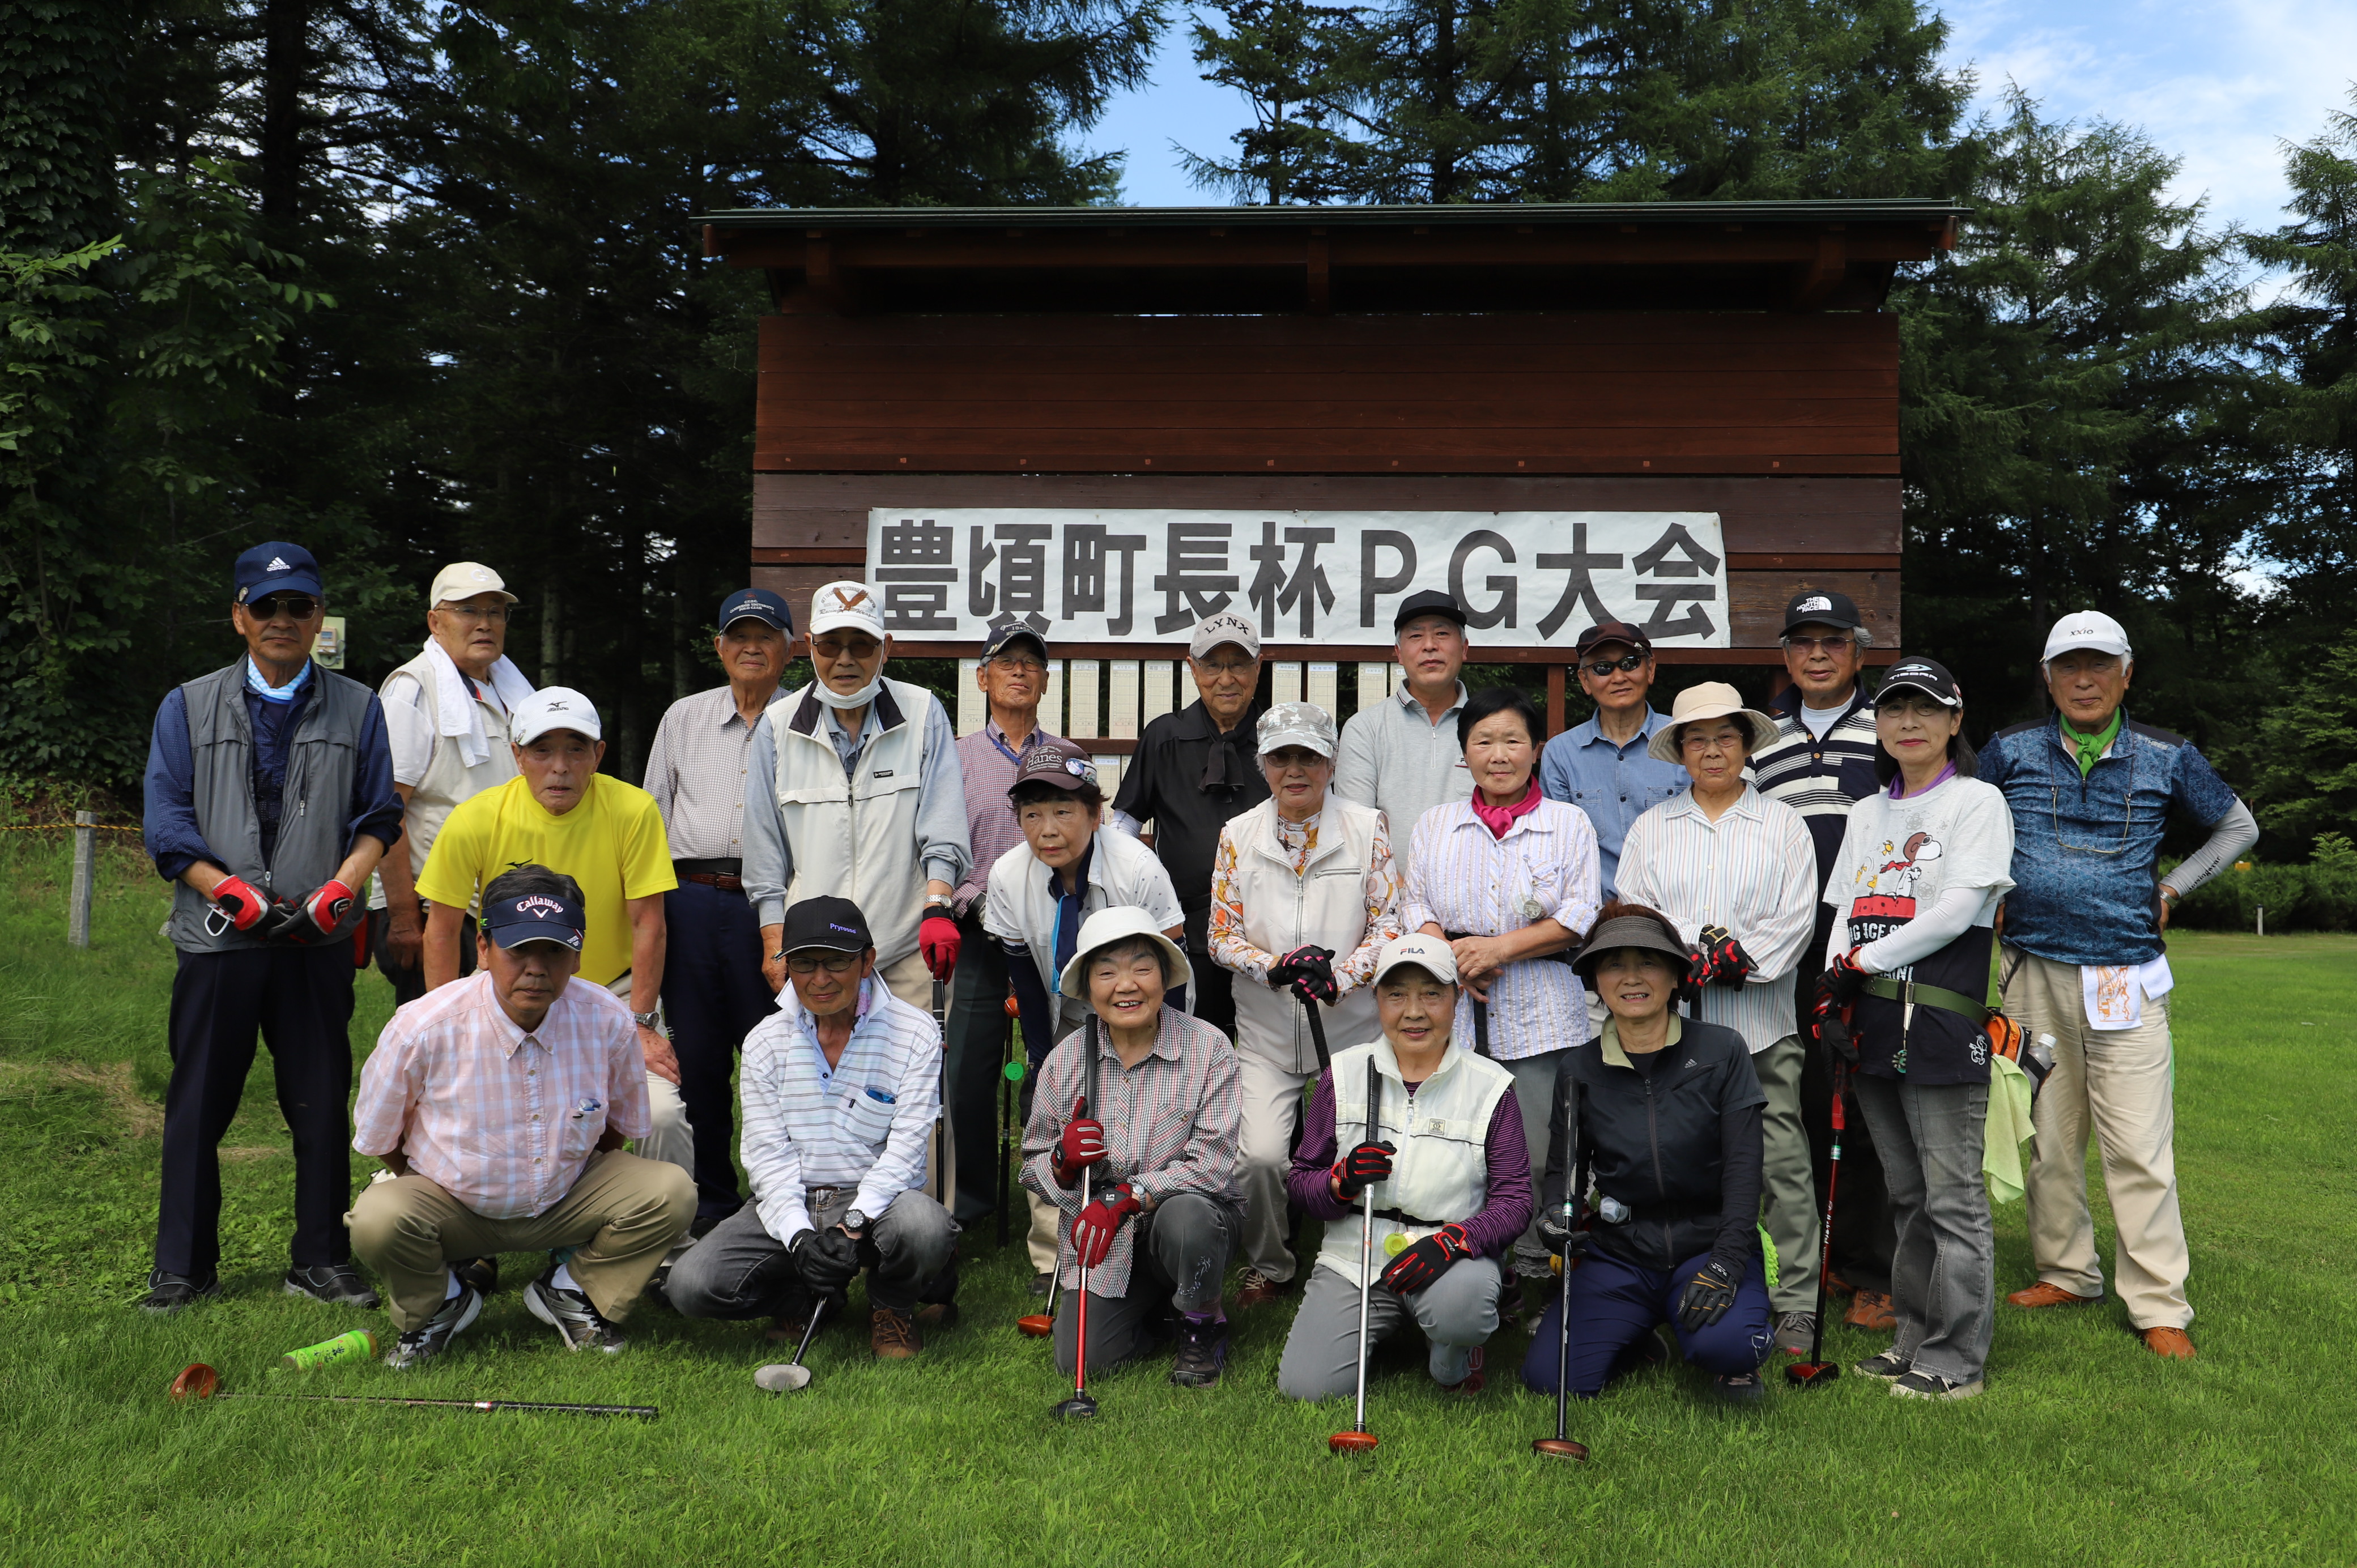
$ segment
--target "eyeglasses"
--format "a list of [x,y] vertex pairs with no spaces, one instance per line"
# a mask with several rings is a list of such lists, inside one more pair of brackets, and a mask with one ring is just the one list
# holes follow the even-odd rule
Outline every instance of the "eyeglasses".
[[1215,662],[1205,660],[1195,660],[1199,669],[1215,676],[1239,678],[1257,671],[1259,660],[1247,660]]
[[479,608],[460,603],[449,602],[435,607],[442,613],[465,621],[494,625],[504,624],[511,618],[510,607],[502,605],[486,608]]
[[1707,735],[1689,734],[1682,737],[1681,746],[1685,752],[1699,754],[1714,750],[1731,753],[1742,751],[1744,744],[1743,736],[1733,732]]
[[1782,639],[1782,644],[1786,649],[1807,653],[1821,652],[1831,655],[1855,646],[1855,634],[1843,634],[1838,636],[1821,638],[1797,637],[1788,636]]
[[1617,660],[1600,660],[1589,662],[1584,666],[1587,672],[1598,678],[1605,678],[1617,671],[1625,672],[1636,671],[1646,661],[1647,656],[1641,653],[1631,653]]
[[1039,660],[1024,657],[999,655],[985,661],[990,667],[1025,675],[1035,676],[1044,675],[1049,666]]
[[831,952],[823,957],[800,954],[790,955],[786,961],[791,973],[807,977],[823,969],[830,975],[840,976],[856,968],[862,958],[861,954]]
[[266,596],[251,603],[246,608],[256,620],[268,621],[284,617],[299,622],[309,619],[319,609],[319,601],[311,596],[294,593],[285,593]]
[[816,657],[829,660],[847,656],[856,660],[864,661],[877,654],[884,645],[878,640],[863,637],[841,639],[823,637],[813,639],[811,649]]

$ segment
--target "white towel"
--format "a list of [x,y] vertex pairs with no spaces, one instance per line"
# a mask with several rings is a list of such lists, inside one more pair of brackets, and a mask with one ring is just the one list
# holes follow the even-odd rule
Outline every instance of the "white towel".
[[[483,723],[481,707],[470,694],[461,671],[438,642],[429,638],[423,647],[436,675],[433,691],[437,735],[457,739],[463,762],[469,768],[479,765],[490,757],[491,742]],[[511,713],[536,690],[511,660],[502,656],[490,667],[489,682],[502,704]]]

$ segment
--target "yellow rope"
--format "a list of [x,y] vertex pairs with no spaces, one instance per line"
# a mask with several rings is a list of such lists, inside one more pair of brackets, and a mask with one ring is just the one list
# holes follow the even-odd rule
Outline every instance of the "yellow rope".
[[71,830],[87,825],[97,831],[125,832],[143,832],[142,827],[102,824],[79,824],[67,822],[61,823],[16,825],[0,827],[0,832],[18,832]]

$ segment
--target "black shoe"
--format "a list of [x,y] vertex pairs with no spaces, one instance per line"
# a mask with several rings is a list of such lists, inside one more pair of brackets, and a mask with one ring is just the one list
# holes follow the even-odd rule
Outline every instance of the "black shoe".
[[627,1347],[627,1338],[618,1326],[603,1318],[582,1291],[556,1286],[553,1282],[555,1269],[552,1267],[525,1287],[524,1303],[533,1315],[556,1329],[570,1350],[595,1348],[608,1355],[618,1353]]
[[498,1289],[499,1264],[497,1256],[483,1256],[452,1261],[450,1267],[463,1287],[472,1290],[486,1299]]
[[1178,1349],[1168,1379],[1180,1387],[1212,1388],[1219,1382],[1228,1347],[1227,1325],[1221,1321],[1200,1321],[1181,1316],[1177,1326]]
[[468,1326],[478,1316],[483,1301],[476,1292],[462,1283],[458,1295],[447,1300],[442,1308],[421,1327],[402,1333],[383,1359],[388,1369],[409,1369],[440,1355],[457,1333]]
[[1608,1374],[1608,1381],[1644,1369],[1667,1364],[1671,1354],[1664,1345],[1658,1328],[1643,1332],[1619,1352]]
[[1984,1385],[1980,1379],[1966,1382],[1953,1381],[1934,1374],[1911,1369],[1890,1382],[1890,1392],[1894,1397],[1936,1401],[1963,1401],[1977,1396],[1983,1391]]
[[1855,1365],[1853,1369],[1857,1375],[1893,1383],[1907,1375],[1912,1363],[1896,1355],[1895,1348],[1886,1350]]
[[282,1285],[286,1294],[306,1296],[322,1304],[375,1309],[381,1305],[378,1294],[369,1287],[349,1262],[288,1270]]
[[136,1304],[141,1311],[161,1316],[174,1315],[201,1300],[218,1299],[222,1292],[217,1275],[201,1283],[158,1269],[150,1273],[150,1292]]
[[1050,1273],[1046,1272],[1036,1273],[1028,1287],[1028,1294],[1034,1296],[1044,1297],[1049,1294],[1052,1282]]

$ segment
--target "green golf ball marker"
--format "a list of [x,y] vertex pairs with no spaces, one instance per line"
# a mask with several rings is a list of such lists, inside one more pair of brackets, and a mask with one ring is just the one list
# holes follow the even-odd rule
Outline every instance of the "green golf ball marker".
[[1020,1083],[1026,1076],[1026,1065],[1020,1061],[1010,1061],[1004,1066],[1003,1072],[1004,1076],[1009,1082]]

